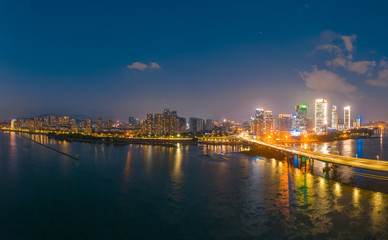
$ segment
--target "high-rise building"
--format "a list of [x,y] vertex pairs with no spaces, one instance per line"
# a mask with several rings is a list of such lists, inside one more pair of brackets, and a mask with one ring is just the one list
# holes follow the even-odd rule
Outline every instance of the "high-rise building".
[[43,125],[45,129],[48,129],[50,125],[50,117],[51,116],[47,115],[45,117],[44,115],[43,121]]
[[344,106],[344,128],[345,130],[351,127],[351,119],[350,110],[350,106],[346,106],[345,108]]
[[295,130],[302,131],[308,130],[307,129],[307,113],[308,109],[307,105],[296,105],[295,109],[296,111],[295,126]]
[[266,131],[265,124],[265,113],[264,109],[260,108],[256,108],[255,115],[255,116],[251,121],[251,133],[259,137],[265,135]]
[[103,122],[102,118],[98,118],[96,124],[95,128],[95,132],[99,133],[102,132],[103,128]]
[[182,117],[178,117],[178,127],[179,133],[184,133],[186,130],[187,125],[186,120],[186,118]]
[[79,128],[78,130],[78,125],[75,119],[73,118],[71,119],[70,120],[70,130],[73,132],[78,132]]
[[256,108],[255,117],[257,119],[264,118],[264,109],[260,108]]
[[15,129],[15,127],[16,119],[12,119],[11,122],[11,129]]
[[131,127],[135,127],[135,128],[139,127],[139,119],[134,117],[130,117],[128,118],[129,122],[129,126]]
[[166,134],[166,122],[165,115],[163,114],[154,114],[154,131],[156,135],[162,135]]
[[111,120],[107,120],[104,125],[104,129],[110,131],[113,127],[113,121]]
[[272,111],[268,110],[267,109],[264,113],[264,123],[265,123],[264,125],[265,129],[264,131],[266,135],[272,135],[273,133],[274,128],[273,125],[273,118]]
[[92,133],[92,118],[88,118],[86,121],[86,125],[85,132],[90,133]]
[[326,132],[327,128],[327,122],[328,124],[327,117],[327,100],[325,99],[316,99],[315,104],[315,132],[319,133],[320,132]]
[[54,128],[57,126],[58,122],[58,120],[56,116],[54,115],[50,115],[50,126]]
[[276,130],[282,132],[288,131],[286,132],[288,132],[292,130],[292,114],[279,114],[279,117],[276,122]]
[[194,117],[190,117],[189,120],[189,131],[193,133],[197,133],[197,118]]
[[[174,135],[178,133],[180,133],[180,121],[175,110],[171,112],[169,109],[164,109],[163,113],[161,114],[154,114],[153,125],[154,133],[158,135],[167,135],[171,134]],[[149,122],[148,119],[147,122]]]
[[205,123],[204,119],[197,119],[197,132],[204,132],[205,128]]
[[199,118],[198,118],[193,117],[189,118],[189,126],[190,132],[195,133],[203,132],[205,129],[205,122],[204,120]]
[[148,135],[150,135],[154,133],[153,131],[154,129],[153,130],[154,125],[154,121],[153,114],[147,114],[147,116],[146,120],[143,121],[142,128],[142,133]]
[[356,128],[361,128],[361,118],[359,115],[356,120]]
[[211,132],[213,130],[214,126],[213,120],[209,119],[207,119],[205,123],[205,129],[206,131]]
[[337,106],[333,105],[332,104],[331,113],[331,129],[336,130],[338,130],[338,115]]

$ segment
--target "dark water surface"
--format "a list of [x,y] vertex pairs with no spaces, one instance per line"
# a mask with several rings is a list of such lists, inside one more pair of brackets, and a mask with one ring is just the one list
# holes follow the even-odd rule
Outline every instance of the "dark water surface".
[[238,147],[217,146],[213,147],[191,146],[172,148],[157,146],[94,144],[51,140],[43,136],[35,137],[40,141],[65,152],[80,156],[79,162],[23,138],[14,133],[0,133],[0,239],[291,239],[295,238],[340,239],[388,238],[388,194],[359,188],[339,183],[295,169],[285,162],[257,157],[249,157],[234,151],[239,151]]

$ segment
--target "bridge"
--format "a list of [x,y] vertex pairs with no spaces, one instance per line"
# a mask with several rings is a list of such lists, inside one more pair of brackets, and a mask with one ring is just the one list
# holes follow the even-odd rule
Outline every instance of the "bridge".
[[369,159],[356,158],[330,154],[321,153],[299,148],[291,147],[279,144],[264,142],[259,140],[253,139],[247,136],[239,136],[243,140],[252,143],[267,147],[290,154],[295,156],[299,156],[306,157],[310,159],[316,159],[328,163],[336,164],[364,169],[373,170],[384,172],[388,172],[388,161],[381,161]]

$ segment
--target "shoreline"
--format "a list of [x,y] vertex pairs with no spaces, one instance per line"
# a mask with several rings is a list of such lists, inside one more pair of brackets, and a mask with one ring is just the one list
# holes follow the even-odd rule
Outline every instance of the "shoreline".
[[[11,132],[26,133],[36,135],[45,135],[51,138],[59,140],[65,140],[71,142],[80,142],[104,144],[115,144],[119,145],[134,144],[153,145],[158,146],[165,146],[176,147],[177,144],[188,145],[219,145],[238,146],[236,145],[250,146],[251,144],[244,141],[221,142],[205,141],[195,138],[171,138],[167,139],[157,138],[130,138],[108,137],[102,137],[89,135],[85,135],[77,133],[67,133],[65,134],[52,132],[54,133],[41,132],[18,130],[4,129],[0,129],[1,132]],[[340,141],[352,139],[366,139],[379,138],[370,136],[368,137],[363,137],[358,137],[336,138],[331,139],[325,138],[320,140],[308,141],[286,141],[288,142],[280,141],[275,143],[286,145],[287,144],[318,144],[330,142]]]

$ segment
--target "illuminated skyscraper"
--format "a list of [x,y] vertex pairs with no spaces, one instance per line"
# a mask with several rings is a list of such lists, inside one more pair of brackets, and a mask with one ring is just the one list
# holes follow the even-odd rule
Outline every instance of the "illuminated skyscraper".
[[86,121],[86,125],[85,132],[90,133],[92,133],[92,118],[88,118]]
[[359,115],[356,120],[356,128],[361,128],[361,118]]
[[[255,131],[251,132],[257,136],[262,136],[266,133],[265,126],[265,114],[264,109],[258,108],[256,108],[255,117],[252,121],[252,122],[254,125],[254,127],[250,129],[252,129]],[[272,116],[272,111],[271,114]]]
[[331,129],[338,130],[338,115],[337,106],[333,105],[332,104],[331,115]]
[[327,100],[325,99],[316,99],[315,104],[315,132],[326,132],[327,124]]
[[351,127],[350,109],[350,106],[346,106],[345,108],[344,106],[344,129],[347,129]]
[[15,125],[16,119],[12,119],[11,122],[11,129],[15,129]]
[[264,113],[264,117],[265,125],[264,123],[265,129],[265,131],[264,131],[266,135],[272,135],[273,133],[273,116],[272,111],[268,110],[267,109]]
[[288,132],[292,130],[292,123],[293,119],[292,118],[292,114],[279,114],[279,117],[276,122],[276,130],[277,130],[281,132]]
[[295,130],[301,131],[305,131],[307,128],[307,112],[308,108],[307,105],[296,105],[296,110],[295,127],[296,128]]

